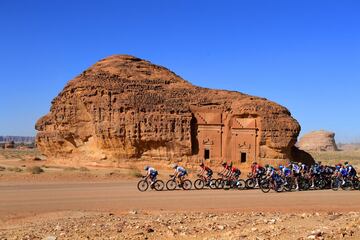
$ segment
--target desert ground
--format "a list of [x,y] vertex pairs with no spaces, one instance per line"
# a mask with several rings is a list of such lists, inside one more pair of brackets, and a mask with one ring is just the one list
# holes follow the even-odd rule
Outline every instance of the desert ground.
[[[331,190],[281,193],[272,192],[265,194],[258,190],[246,190],[242,191],[228,190],[155,191],[139,192],[136,186],[141,171],[136,165],[129,168],[109,169],[53,166],[42,159],[37,150],[1,150],[0,155],[0,229],[0,239],[177,239],[360,239],[360,191],[339,191],[335,192]],[[358,150],[320,154],[316,157],[324,162],[333,163],[346,160],[352,161],[356,167],[360,159]],[[160,179],[167,180],[167,173],[162,173]]]

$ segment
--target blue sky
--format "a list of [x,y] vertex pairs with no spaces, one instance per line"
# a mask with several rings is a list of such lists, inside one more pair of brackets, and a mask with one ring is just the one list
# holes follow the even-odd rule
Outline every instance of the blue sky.
[[35,135],[34,124],[38,118],[49,111],[51,101],[62,89],[68,81],[100,59],[113,54],[131,54],[167,67],[194,84],[206,87],[235,90],[267,98],[286,106],[302,126],[302,133],[319,129],[335,131],[339,142],[360,141],[360,1],[304,0],[299,1],[253,0],[223,1],[188,1],[184,0],[164,1],[55,1],[0,1],[0,102],[2,106],[0,113],[0,135]]

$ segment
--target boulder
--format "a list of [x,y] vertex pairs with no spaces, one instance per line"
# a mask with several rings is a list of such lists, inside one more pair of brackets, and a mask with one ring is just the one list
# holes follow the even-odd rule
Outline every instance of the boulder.
[[301,138],[298,143],[298,147],[302,150],[307,151],[338,151],[338,148],[335,141],[335,133],[327,131],[321,130],[319,131],[314,131],[306,134],[302,137]]
[[198,162],[206,160],[210,162],[232,161],[236,164],[248,164],[254,161],[273,164],[286,162],[293,158],[292,152],[300,130],[299,124],[291,115],[288,109],[264,98],[256,97],[234,91],[216,90],[194,86],[166,68],[153,64],[148,61],[127,55],[114,55],[99,61],[69,82],[54,100],[49,113],[38,120],[35,127],[37,131],[36,142],[38,149],[50,159],[57,159],[67,162],[88,163],[92,161],[112,162],[139,159],[161,161],[179,161]]

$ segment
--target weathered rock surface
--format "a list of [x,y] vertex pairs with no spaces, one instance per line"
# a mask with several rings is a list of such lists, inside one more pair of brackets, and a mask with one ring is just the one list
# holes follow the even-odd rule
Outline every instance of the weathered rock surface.
[[[286,108],[263,98],[255,97],[233,91],[215,90],[194,86],[167,69],[138,58],[126,55],[114,55],[99,61],[67,84],[63,90],[52,102],[51,111],[36,122],[37,135],[36,142],[40,152],[53,159],[68,159],[75,156],[78,161],[83,161],[139,158],[161,160],[181,159],[186,160],[203,159],[203,150],[212,148],[211,159],[218,161],[238,159],[237,153],[233,153],[233,148],[238,148],[248,154],[250,161],[256,160],[260,162],[275,161],[286,161],[292,158],[292,151],[301,127]],[[240,139],[235,138],[239,135]]]
[[299,141],[298,143],[298,147],[303,150],[306,151],[338,151],[338,148],[335,141],[335,133],[327,131],[321,130],[319,131],[314,131],[304,135]]

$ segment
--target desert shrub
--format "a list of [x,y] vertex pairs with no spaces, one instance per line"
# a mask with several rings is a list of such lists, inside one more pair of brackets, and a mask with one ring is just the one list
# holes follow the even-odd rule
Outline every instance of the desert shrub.
[[8,171],[17,172],[22,172],[23,170],[21,168],[17,167],[8,167],[7,169]]
[[85,167],[81,167],[80,166],[79,171],[84,171],[82,172],[89,171],[89,169]]
[[34,167],[29,167],[28,166],[27,171],[33,174],[39,174],[45,171],[40,167],[38,166],[32,166]]
[[75,171],[78,169],[74,167],[67,167],[63,169],[65,170],[63,171]]
[[5,167],[1,166],[0,167],[0,171],[5,171],[7,169]]
[[139,178],[143,176],[138,168],[134,166],[131,166],[129,171],[129,175],[132,177],[134,177]]

